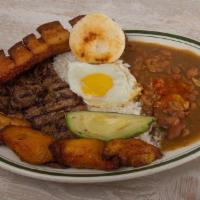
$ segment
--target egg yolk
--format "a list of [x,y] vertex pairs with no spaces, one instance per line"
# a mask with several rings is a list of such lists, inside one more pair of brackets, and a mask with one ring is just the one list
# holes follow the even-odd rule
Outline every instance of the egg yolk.
[[81,79],[82,87],[81,89],[83,92],[85,94],[98,97],[100,96],[104,96],[112,87],[113,86],[113,82],[112,78],[108,75],[101,73],[95,73],[88,75]]

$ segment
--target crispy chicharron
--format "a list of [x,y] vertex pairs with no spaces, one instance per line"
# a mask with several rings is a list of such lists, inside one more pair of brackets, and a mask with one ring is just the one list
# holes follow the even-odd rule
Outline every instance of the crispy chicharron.
[[35,35],[31,34],[27,36],[23,39],[23,42],[19,42],[12,46],[8,51],[9,56],[5,55],[4,51],[0,49],[0,83],[5,82],[14,78],[19,74],[29,69],[34,65],[52,56],[65,52],[69,50],[69,32],[65,29],[63,27],[57,20],[53,22],[47,23],[42,25],[37,28],[38,31],[41,35],[41,37],[37,39]]

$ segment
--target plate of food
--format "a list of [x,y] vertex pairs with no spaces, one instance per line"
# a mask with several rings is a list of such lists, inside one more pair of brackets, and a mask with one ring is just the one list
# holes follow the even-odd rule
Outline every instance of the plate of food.
[[49,181],[81,183],[104,182],[124,180],[149,175],[179,166],[200,156],[200,94],[200,42],[181,36],[158,32],[141,30],[123,30],[118,23],[102,13],[91,13],[76,17],[69,21],[72,28],[68,31],[59,21],[49,22],[38,27],[39,39],[33,34],[28,35],[9,49],[7,53],[0,50],[0,167],[18,174]]

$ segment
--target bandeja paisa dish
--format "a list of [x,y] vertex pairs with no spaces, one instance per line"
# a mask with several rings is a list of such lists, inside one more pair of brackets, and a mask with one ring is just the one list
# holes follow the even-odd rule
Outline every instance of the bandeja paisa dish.
[[2,145],[6,145],[18,155],[21,160],[34,165],[45,165],[63,168],[67,167],[106,170],[113,170],[123,167],[138,167],[150,164],[163,156],[163,152],[187,145],[197,140],[200,132],[199,115],[200,108],[199,101],[200,74],[199,70],[200,60],[199,56],[191,52],[152,43],[129,41],[121,27],[114,21],[102,13],[91,13],[87,15],[77,17],[71,20],[72,30],[68,31],[57,21],[44,24],[37,28],[42,37],[38,38],[33,34],[27,36],[8,50],[8,56],[1,49],[0,54],[0,137]]

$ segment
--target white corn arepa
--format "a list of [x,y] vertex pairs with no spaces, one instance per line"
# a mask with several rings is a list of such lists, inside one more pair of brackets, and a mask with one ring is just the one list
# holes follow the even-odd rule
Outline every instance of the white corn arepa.
[[123,31],[119,25],[107,16],[101,13],[92,13],[87,15],[77,22],[73,28],[70,34],[69,43],[71,50],[77,59],[83,62],[96,64],[107,63],[111,63],[117,60],[122,54],[124,50],[125,46],[125,35]]

